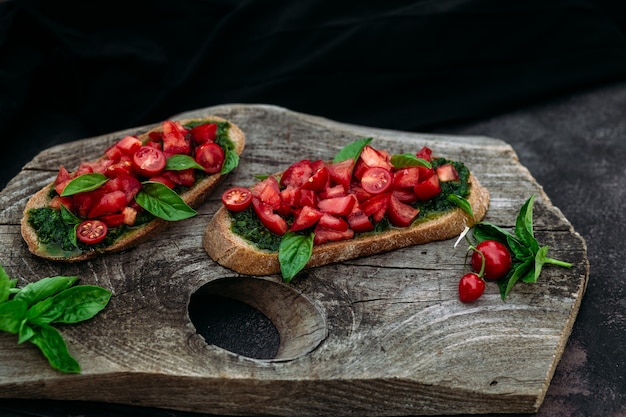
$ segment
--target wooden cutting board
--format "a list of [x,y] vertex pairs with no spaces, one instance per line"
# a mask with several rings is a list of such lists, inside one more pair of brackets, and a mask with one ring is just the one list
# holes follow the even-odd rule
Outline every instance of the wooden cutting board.
[[[30,195],[54,179],[60,164],[73,170],[81,160],[96,158],[122,135],[142,132],[146,126],[45,149],[0,193],[0,261],[10,276],[21,278],[18,287],[47,276],[78,275],[82,284],[98,284],[114,292],[107,308],[91,321],[60,328],[72,354],[82,366],[82,374],[66,375],[53,371],[37,349],[28,343],[17,345],[15,335],[0,334],[0,398],[41,398],[65,400],[89,400],[229,415],[425,415],[471,413],[533,413],[540,407],[575,320],[586,287],[589,270],[585,242],[543,191],[507,143],[493,138],[427,135],[347,125],[266,105],[225,105],[190,112],[178,117],[192,117],[213,114],[232,120],[244,130],[248,139],[239,168],[228,177],[194,218],[173,224],[167,231],[135,249],[78,264],[53,263],[29,254],[18,230],[23,208]],[[491,194],[491,205],[486,220],[510,229],[522,204],[534,193],[537,197],[534,208],[535,232],[540,243],[550,245],[550,256],[574,263],[571,269],[546,266],[537,284],[518,284],[505,303],[500,299],[496,284],[489,283],[485,295],[473,304],[461,304],[457,297],[457,283],[464,270],[465,245],[454,248],[455,239],[428,244],[309,270],[286,286],[279,277],[243,277],[212,262],[200,244],[207,221],[219,206],[221,192],[231,185],[251,185],[255,175],[276,172],[301,159],[331,159],[343,145],[362,137],[374,137],[373,146],[395,153],[412,152],[429,145],[437,155],[465,162]],[[246,303],[270,319],[281,341],[273,357],[256,359],[207,343],[190,320],[189,307],[193,295],[193,305],[210,309],[217,296]]]

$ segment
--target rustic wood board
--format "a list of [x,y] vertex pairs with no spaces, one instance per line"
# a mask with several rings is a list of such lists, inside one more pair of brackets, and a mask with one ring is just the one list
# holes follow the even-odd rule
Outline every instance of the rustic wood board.
[[[0,334],[0,398],[37,398],[102,401],[227,415],[425,415],[471,413],[531,413],[539,409],[575,320],[586,287],[589,269],[585,243],[504,141],[490,138],[426,135],[347,125],[266,105],[224,105],[186,113],[184,117],[216,114],[236,122],[248,136],[240,167],[226,179],[196,217],[176,224],[149,242],[129,251],[78,264],[53,263],[32,256],[22,241],[18,225],[28,197],[53,179],[60,163],[73,170],[80,160],[95,158],[121,135],[146,130],[138,128],[57,146],[40,153],[0,194],[0,262],[12,277],[20,277],[20,286],[48,275],[79,275],[83,284],[95,284],[111,289],[114,295],[106,309],[91,321],[60,328],[83,373],[68,376],[52,370],[36,348],[29,344],[17,345],[15,335]],[[457,298],[457,282],[464,270],[464,247],[453,249],[454,239],[400,250],[309,270],[286,287],[278,277],[243,277],[215,264],[203,251],[201,241],[205,226],[219,205],[220,192],[234,184],[252,185],[254,174],[275,172],[300,159],[330,159],[344,144],[361,137],[373,137],[375,146],[396,153],[414,151],[427,144],[439,155],[465,162],[492,194],[487,220],[510,229],[521,206],[530,195],[535,193],[535,231],[540,242],[550,246],[550,256],[574,263],[571,269],[547,266],[537,284],[518,285],[505,303],[501,301],[495,284],[489,284],[485,295],[472,305],[461,304]],[[187,308],[192,295],[204,285],[216,293],[248,302],[273,320],[281,336],[281,350],[274,359],[252,359],[206,343],[192,325]]]

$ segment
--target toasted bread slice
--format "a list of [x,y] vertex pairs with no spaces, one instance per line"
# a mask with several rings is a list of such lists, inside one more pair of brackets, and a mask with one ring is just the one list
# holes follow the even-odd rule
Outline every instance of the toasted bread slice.
[[[21,223],[21,232],[30,252],[42,258],[58,261],[75,262],[82,261],[93,258],[101,254],[121,251],[138,245],[148,240],[156,233],[166,228],[171,222],[158,218],[128,231],[115,241],[112,245],[102,248],[70,255],[49,253],[40,243],[36,232],[28,220],[28,213],[30,209],[43,207],[47,207],[51,203],[50,193],[53,183],[44,187],[30,198],[25,206]],[[179,196],[192,208],[196,208],[205,201],[208,196],[216,187],[224,175],[217,173],[206,177],[198,181],[190,188]],[[239,156],[243,151],[245,144],[245,136],[239,127],[223,118],[215,116],[209,116],[200,118],[177,120],[183,125],[192,122],[229,122],[228,135],[234,146],[234,150]],[[143,143],[148,139],[150,132],[161,131],[161,125],[149,131],[137,136]]]
[[[390,251],[404,247],[449,239],[459,235],[464,228],[482,220],[486,214],[489,206],[490,198],[488,190],[482,186],[474,176],[470,174],[469,181],[471,183],[470,194],[466,197],[473,210],[473,218],[458,207],[432,220],[418,222],[407,228],[394,227],[383,232],[363,234],[352,239],[326,243],[314,246],[312,256],[304,268],[309,268]],[[280,273],[280,266],[277,253],[259,249],[238,235],[231,231],[231,218],[227,209],[222,206],[215,214],[206,227],[203,237],[203,247],[212,259],[223,266],[243,274],[254,275],[268,275]]]

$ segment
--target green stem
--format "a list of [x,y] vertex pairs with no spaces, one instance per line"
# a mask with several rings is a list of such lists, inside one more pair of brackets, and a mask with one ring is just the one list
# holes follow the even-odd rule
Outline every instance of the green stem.
[[551,258],[545,258],[545,259],[544,263],[551,264],[563,267],[570,268],[574,265],[573,264],[555,259]]

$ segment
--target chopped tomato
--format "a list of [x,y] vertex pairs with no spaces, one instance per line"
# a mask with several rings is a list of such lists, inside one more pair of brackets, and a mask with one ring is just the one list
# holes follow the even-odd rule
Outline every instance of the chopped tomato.
[[413,187],[419,182],[419,175],[420,171],[418,167],[406,167],[398,170],[394,172],[394,186],[402,188]]
[[301,190],[299,187],[290,185],[280,191],[280,195],[282,203],[291,207],[295,207],[299,205]]
[[283,173],[280,180],[280,185],[285,186],[290,186],[290,185],[299,187],[305,184],[305,183],[310,177],[313,173],[313,169],[309,160],[301,160],[289,166]]
[[124,224],[124,218],[125,218],[124,214],[120,212],[120,213],[111,214],[102,216],[99,217],[99,220],[103,221],[109,228],[113,228],[118,227],[123,224]]
[[267,205],[273,210],[275,210],[279,208],[281,204],[281,200],[280,187],[277,180],[275,176],[270,176],[265,179],[257,183],[251,188],[252,196],[258,198],[262,202]]
[[156,175],[158,176],[151,177],[150,176],[149,181],[154,182],[158,182],[163,184],[167,186],[168,188],[172,189],[176,185],[172,179],[167,177],[168,176],[160,175]]
[[228,210],[235,212],[239,212],[244,210],[249,207],[252,202],[252,193],[249,188],[241,187],[232,187],[224,192],[221,198],[224,205]]
[[259,199],[255,197],[252,202],[254,210],[256,214],[259,218],[264,226],[271,232],[281,236],[285,234],[288,229],[288,225],[284,219],[280,215],[273,212],[272,208],[268,205],[264,203]]
[[369,145],[366,145],[363,149],[360,155],[360,158],[369,168],[378,167],[390,170],[392,169],[392,167],[389,154],[385,151],[375,149]]
[[133,154],[133,167],[138,174],[147,177],[156,176],[162,172],[166,165],[166,158],[164,152],[154,147],[146,146],[142,146]]
[[192,128],[189,132],[194,142],[198,145],[209,142],[214,142],[217,136],[217,132],[218,126],[216,123],[208,123],[199,125]]
[[192,168],[181,170],[164,170],[161,174],[164,178],[168,179],[176,184],[184,186],[189,187],[193,186],[195,182],[195,170]]
[[419,210],[409,205],[404,203],[399,200],[392,194],[389,200],[389,204],[387,209],[386,214],[391,223],[396,226],[401,227],[406,227],[410,225],[417,216],[419,214]]
[[84,192],[79,193],[72,196],[76,213],[80,217],[84,218],[88,217],[88,214],[91,209],[101,198],[103,194],[102,189],[97,189],[92,191]]
[[294,231],[304,230],[313,226],[320,220],[324,214],[320,211],[310,206],[303,206],[298,212],[289,230]]
[[361,181],[361,185],[365,191],[371,194],[379,194],[389,190],[393,183],[393,178],[391,172],[385,168],[377,167],[373,167],[367,169],[363,174]]
[[88,244],[96,244],[102,241],[106,236],[108,232],[108,228],[104,222],[99,220],[87,220],[82,222],[77,226],[76,233],[77,238],[82,242]]
[[438,177],[440,182],[454,181],[458,180],[459,176],[457,171],[455,167],[450,163],[446,163],[436,168],[436,173]]
[[414,187],[414,191],[416,194],[419,200],[425,201],[437,195],[441,192],[441,188],[439,182],[438,175],[430,175],[430,177],[420,182]]
[[416,157],[427,161],[430,162],[432,161],[432,151],[431,149],[427,147],[423,147],[421,150],[416,153]]
[[318,203],[318,208],[323,212],[341,216],[346,216],[351,213],[353,208],[356,203],[356,198],[351,195],[347,195],[342,197],[338,197],[321,200]]
[[135,175],[133,164],[131,157],[126,155],[122,155],[120,159],[109,166],[104,174],[109,178],[113,178],[120,175]]
[[127,205],[126,194],[122,191],[112,191],[112,192],[104,194],[90,209],[87,217],[92,218],[96,218],[105,215],[120,212]]
[[328,213],[324,213],[319,220],[319,225],[324,228],[343,232],[349,228],[349,224],[341,218]]
[[343,185],[339,184],[331,187],[326,187],[325,189],[318,193],[319,198],[322,199],[345,196],[346,195],[346,191]]
[[410,204],[415,203],[418,199],[417,195],[415,192],[413,187],[409,188],[396,188],[391,192],[398,200],[404,203]]
[[360,206],[363,211],[367,216],[372,218],[375,222],[381,221],[385,214],[388,206],[390,197],[390,193],[383,193],[377,195],[362,203]]
[[54,182],[55,191],[60,195],[63,191],[66,185],[70,182],[72,178],[67,170],[64,166],[60,166],[57,176]]
[[56,209],[60,209],[61,205],[65,206],[68,210],[72,211],[73,209],[73,199],[70,197],[63,197],[56,195],[52,198],[52,199],[50,203],[50,207]]
[[163,151],[167,157],[176,154],[182,154],[189,155],[191,152],[191,146],[190,142],[186,137],[186,130],[180,123],[168,120],[162,123]]
[[374,230],[374,225],[369,218],[363,211],[361,208],[355,205],[355,207],[350,215],[347,216],[347,220],[351,229],[358,233],[367,232]]
[[300,197],[297,205],[300,207],[309,206],[316,206],[317,199],[314,191],[301,188],[300,189]]
[[118,144],[114,144],[109,147],[109,148],[105,150],[105,156],[106,158],[115,162],[119,161],[119,160],[124,154],[124,152],[116,145]]
[[354,237],[354,232],[351,228],[344,231],[340,231],[329,229],[322,227],[318,224],[314,230],[314,245],[322,244],[331,241],[337,241],[346,240],[350,239]]
[[329,173],[327,168],[324,166],[314,172],[305,182],[302,186],[303,189],[312,190],[318,192],[326,188],[328,184],[329,178]]
[[208,142],[201,145],[195,150],[195,159],[204,169],[208,174],[214,174],[221,171],[225,157],[225,153],[221,146],[212,142]]
[[339,184],[343,185],[345,190],[351,189],[350,188],[352,173],[355,163],[353,159],[348,159],[341,162],[330,164],[327,166],[331,178],[334,183],[334,185]]
[[132,156],[142,145],[142,143],[137,137],[128,135],[123,138],[117,142],[115,146],[122,152],[127,155]]

